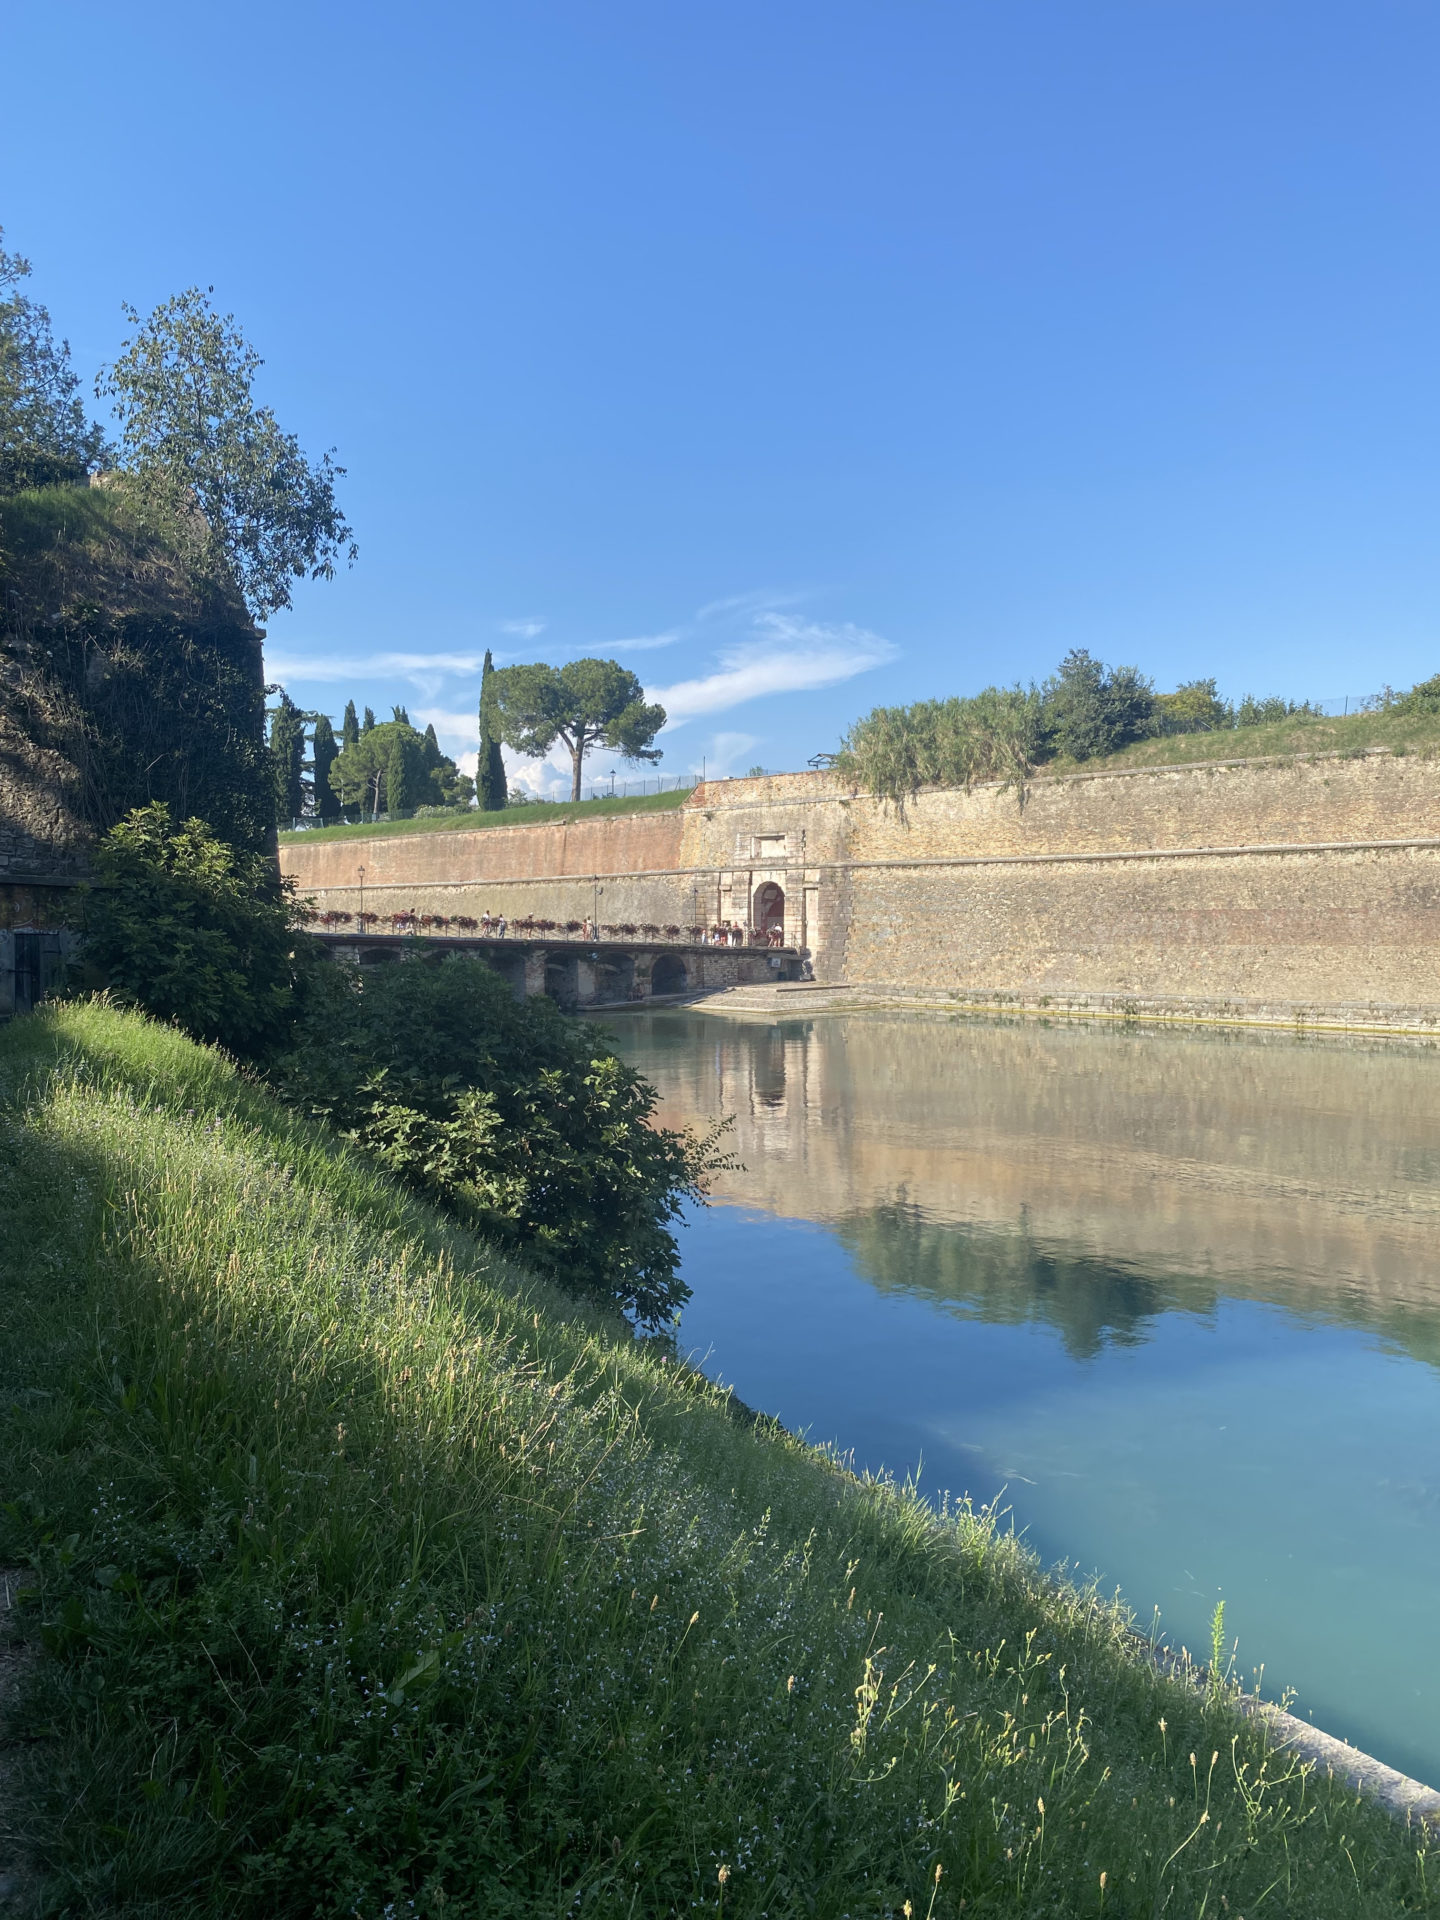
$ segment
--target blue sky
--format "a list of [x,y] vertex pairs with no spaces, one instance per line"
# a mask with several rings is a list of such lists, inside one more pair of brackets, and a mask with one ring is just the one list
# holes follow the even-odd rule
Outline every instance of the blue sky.
[[361,560],[272,620],[266,657],[297,699],[338,714],[346,696],[432,718],[452,751],[471,747],[480,659],[622,658],[671,710],[663,770],[800,766],[870,706],[1042,675],[1074,644],[1174,682],[1214,673],[1226,693],[1362,694],[1440,669],[1440,267],[1435,99],[1440,13],[1416,0],[1014,0],[1006,6],[897,0],[532,0],[529,5],[79,4],[8,14],[0,217],[86,374],[117,347],[122,298],[145,308],[187,283],[211,284],[266,357],[262,393],[311,450],[337,446]]

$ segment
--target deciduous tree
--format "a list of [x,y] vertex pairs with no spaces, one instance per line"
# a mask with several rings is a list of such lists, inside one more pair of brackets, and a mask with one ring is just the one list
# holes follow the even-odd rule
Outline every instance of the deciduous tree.
[[55,341],[48,310],[18,289],[32,271],[29,261],[0,247],[0,492],[67,481],[82,481],[89,470],[104,464],[110,453],[103,430],[87,419],[67,340]]
[[1108,667],[1083,648],[1070,651],[1044,687],[1044,719],[1059,751],[1081,761],[1113,752],[1146,733],[1152,720],[1154,685],[1133,666]]
[[331,578],[338,560],[354,561],[357,549],[336,498],[335,483],[344,473],[328,452],[312,462],[267,406],[257,405],[252,388],[262,359],[246,340],[232,316],[216,314],[205,291],[193,286],[157,307],[146,320],[128,305],[124,311],[135,329],[112,366],[102,371],[96,392],[112,399],[120,425],[120,463],[167,504],[174,523],[184,526],[192,501],[218,544],[253,617],[259,619],[291,604],[291,583],[298,578]]
[[363,812],[396,814],[409,812],[422,805],[469,805],[474,796],[474,783],[457,769],[455,762],[440,752],[431,727],[423,737],[404,721],[390,721],[365,730],[335,758],[330,769],[330,784],[344,806],[359,806]]

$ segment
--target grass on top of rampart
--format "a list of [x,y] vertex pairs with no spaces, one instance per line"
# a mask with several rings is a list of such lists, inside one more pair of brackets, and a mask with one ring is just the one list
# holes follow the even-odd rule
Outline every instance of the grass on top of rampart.
[[1,1554],[30,1571],[20,1618],[41,1652],[6,1734],[0,1813],[43,1873],[48,1912],[165,1916],[725,1916],[952,1920],[952,1916],[1386,1916],[1437,1910],[1425,1839],[1265,1747],[1222,1693],[1206,1698],[1138,1658],[1123,1614],[1093,1593],[1051,1582],[1003,1527],[963,1509],[936,1512],[907,1490],[856,1478],[768,1423],[748,1424],[699,1378],[523,1275],[210,1053],[165,1029],[95,1004],[50,1009],[0,1032]]
[[1056,760],[1036,770],[1040,775],[1115,772],[1204,761],[1258,758],[1304,758],[1324,754],[1359,756],[1376,751],[1431,756],[1440,751],[1440,715],[1401,715],[1389,711],[1343,716],[1298,715],[1268,724],[1140,740],[1114,754],[1082,762]]
[[576,803],[535,802],[491,812],[472,809],[426,815],[417,818],[371,823],[346,823],[335,826],[280,832],[281,844],[304,844],[316,841],[363,839],[413,833],[484,830],[501,827],[520,827],[625,814],[666,811],[681,807],[689,797],[689,789],[655,794],[604,798]]

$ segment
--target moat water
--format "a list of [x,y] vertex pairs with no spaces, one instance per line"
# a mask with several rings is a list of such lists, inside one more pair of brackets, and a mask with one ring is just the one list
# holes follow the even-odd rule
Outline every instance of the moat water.
[[657,1084],[671,1125],[737,1116],[730,1142],[746,1170],[725,1175],[682,1233],[688,1304],[680,1344],[749,1403],[874,1468],[1005,1508],[1041,1556],[1120,1591],[1144,1625],[1157,1607],[1167,1639],[1203,1651],[1217,1599],[1246,1677],[1263,1664],[1265,1693],[1294,1690],[1296,1711],[1420,1779],[1440,1781],[1440,1050],[1417,1044],[953,1021],[940,1016],[834,1015],[769,1024],[673,1010],[625,1017],[613,1026],[621,1050]]

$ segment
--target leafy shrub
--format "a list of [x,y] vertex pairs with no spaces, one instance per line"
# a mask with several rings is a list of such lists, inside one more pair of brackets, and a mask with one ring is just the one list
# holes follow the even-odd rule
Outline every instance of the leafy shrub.
[[718,1166],[714,1141],[652,1127],[656,1094],[636,1072],[605,1049],[594,1029],[568,1020],[543,998],[516,1003],[508,985],[481,961],[458,955],[370,970],[326,969],[310,999],[293,1050],[274,1075],[282,1093],[305,1111],[326,1118],[410,1184],[443,1203],[467,1224],[568,1288],[622,1309],[649,1328],[668,1324],[688,1297],[670,1224]]
[[285,1038],[298,1005],[297,987],[311,974],[312,943],[298,930],[304,913],[266,855],[241,853],[215,837],[203,821],[192,819],[177,827],[165,802],[156,802],[132,812],[105,835],[96,851],[94,884],[83,888],[78,906],[87,969],[100,975],[117,999],[247,1058],[258,1058]]
[[1293,702],[1279,696],[1258,698],[1247,694],[1233,710],[1233,723],[1237,728],[1272,724],[1292,717],[1318,715],[1321,709],[1308,702]]
[[1218,697],[1216,679],[1210,678],[1181,684],[1172,693],[1155,695],[1152,702],[1152,731],[1159,735],[1179,735],[1223,729],[1233,725],[1231,709]]
[[1414,716],[1440,713],[1440,673],[1411,688],[1392,705],[1390,711],[1405,716]]

